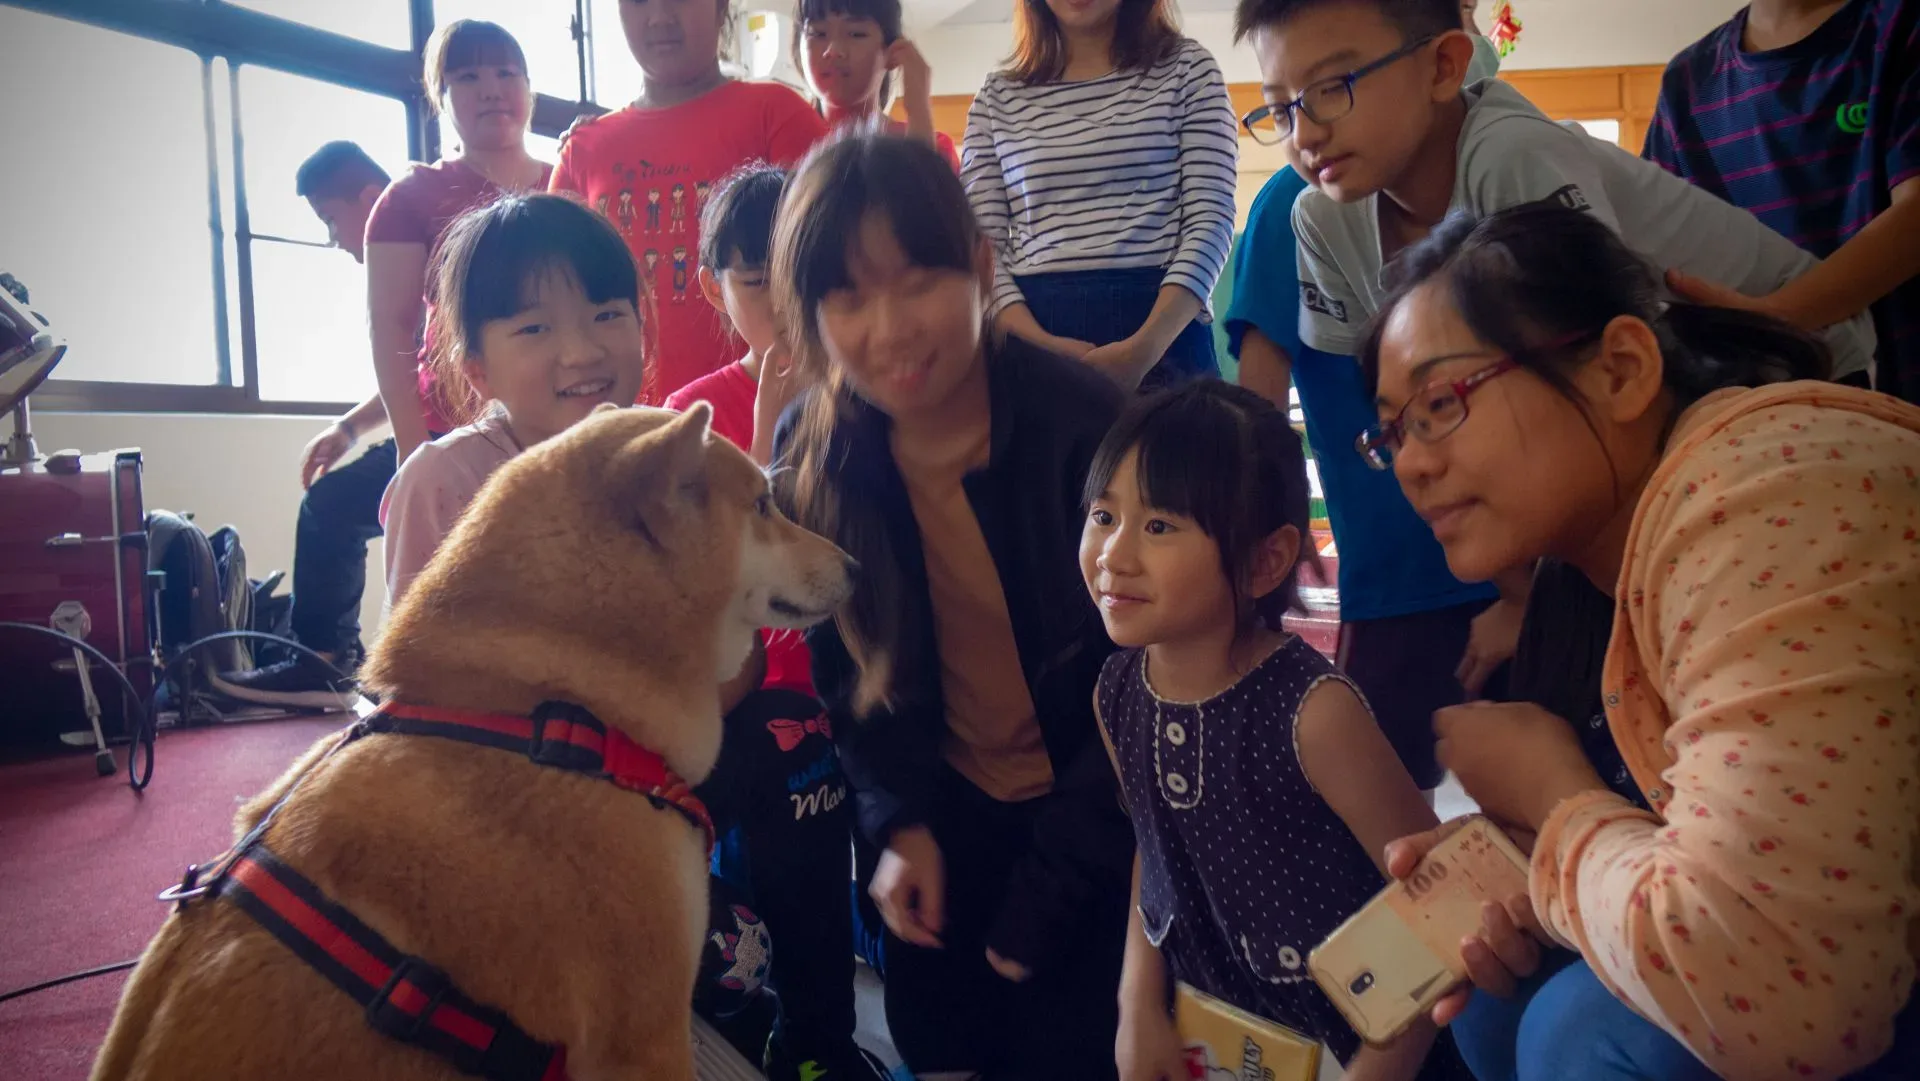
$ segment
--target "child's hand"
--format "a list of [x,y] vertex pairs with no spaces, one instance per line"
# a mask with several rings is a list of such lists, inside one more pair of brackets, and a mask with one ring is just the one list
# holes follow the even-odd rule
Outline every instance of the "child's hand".
[[1120,1018],[1115,1047],[1115,1058],[1120,1081],[1189,1081],[1189,1073],[1185,1060],[1183,1043],[1167,1011],[1157,1005],[1152,1008],[1125,1009]]
[[754,403],[754,435],[750,453],[761,466],[770,464],[773,434],[781,415],[805,387],[806,382],[797,372],[790,350],[781,342],[771,347],[763,358]]
[[303,452],[301,466],[301,477],[303,488],[310,488],[315,480],[324,475],[344,457],[355,441],[353,435],[338,421],[331,424],[307,444]]
[[895,831],[877,864],[870,891],[888,928],[899,938],[911,944],[934,949],[942,948],[941,934],[944,923],[944,871],[942,854],[930,830],[922,825]]
[[997,974],[1014,983],[1023,983],[1031,977],[1031,970],[1022,964],[1004,957],[990,947],[986,951],[987,961]]
[[1766,297],[1751,297],[1720,284],[1674,269],[1669,269],[1666,274],[1667,285],[1681,300],[1707,306],[1738,309],[1785,318],[1778,312],[1773,310]]
[[922,54],[909,39],[901,37],[886,49],[886,61],[888,69],[900,71],[902,79],[902,96],[909,103],[930,102],[931,90],[931,73],[930,66]]

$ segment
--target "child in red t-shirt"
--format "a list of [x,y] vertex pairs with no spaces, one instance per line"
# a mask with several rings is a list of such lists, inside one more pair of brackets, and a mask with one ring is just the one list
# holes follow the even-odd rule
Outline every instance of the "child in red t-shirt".
[[[712,429],[749,452],[763,467],[769,463],[774,427],[799,388],[788,358],[779,346],[779,332],[768,284],[768,256],[775,216],[788,174],[780,167],[760,164],[745,166],[720,181],[710,193],[701,216],[698,283],[703,296],[747,346],[743,357],[690,383],[666,397],[666,407],[680,411],[702,400],[712,405]],[[809,663],[801,632],[774,630],[767,634],[767,688],[785,686],[812,694]]]
[[826,125],[798,94],[779,84],[733,81],[719,67],[721,29],[729,19],[729,0],[706,3],[621,3],[619,9],[628,44],[645,77],[643,95],[631,105],[606,115],[577,122],[564,138],[550,190],[576,193],[609,218],[627,242],[651,291],[658,350],[642,402],[654,405],[693,380],[728,364],[734,350],[722,318],[694,289],[701,209],[713,184],[735,168],[756,160],[791,166],[826,132]]
[[[950,136],[934,129],[931,108],[931,68],[916,46],[903,36],[901,0],[797,0],[794,22],[793,59],[802,70],[831,127],[878,123],[890,130],[932,142],[958,173],[961,161]],[[905,123],[886,119],[894,71],[899,71]]]
[[[718,776],[749,806],[740,817],[754,908],[765,921],[773,941],[770,977],[781,1004],[781,1018],[766,1055],[767,1075],[775,1081],[877,1081],[876,1072],[850,1039],[853,1022],[850,821],[842,804],[847,791],[824,708],[813,694],[809,654],[799,631],[766,631],[766,675],[761,686],[727,714]],[[754,163],[717,181],[701,208],[698,282],[704,300],[746,344],[746,355],[686,385],[666,398],[667,407],[680,410],[702,400],[711,404],[713,429],[767,464],[775,423],[797,390],[771,301],[767,267],[774,221],[788,174],[777,166]]]

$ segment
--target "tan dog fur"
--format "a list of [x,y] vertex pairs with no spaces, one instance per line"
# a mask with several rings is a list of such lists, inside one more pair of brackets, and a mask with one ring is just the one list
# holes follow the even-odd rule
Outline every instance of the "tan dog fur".
[[[759,626],[799,627],[825,617],[851,589],[845,553],[771,511],[766,477],[743,452],[711,434],[706,405],[684,413],[609,407],[499,469],[395,611],[361,678],[390,700],[523,715],[550,698],[575,702],[654,751],[690,783],[708,776],[721,743],[717,687],[749,654]],[[533,1037],[565,1046],[572,1079],[692,1079],[690,998],[707,914],[704,841],[683,816],[605,782],[538,766],[507,752],[433,738],[375,734],[344,748],[298,787],[266,837],[269,848],[403,951],[436,963],[473,1000],[502,1009]],[[203,898],[168,919],[130,980],[92,1078],[403,1079],[460,1077],[444,1059],[383,1037],[367,1026],[361,1008],[229,901]],[[244,833],[338,737],[328,737],[238,813],[235,836]]]

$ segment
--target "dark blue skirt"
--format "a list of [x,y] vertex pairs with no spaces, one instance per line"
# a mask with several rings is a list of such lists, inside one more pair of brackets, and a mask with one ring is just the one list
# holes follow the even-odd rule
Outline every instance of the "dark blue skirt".
[[[1165,276],[1162,267],[1031,274],[1014,278],[1036,320],[1048,333],[1101,345],[1121,341],[1139,330],[1152,310]],[[1218,376],[1219,369],[1211,330],[1197,318],[1183,329],[1156,366],[1141,380],[1142,392],[1203,376]]]

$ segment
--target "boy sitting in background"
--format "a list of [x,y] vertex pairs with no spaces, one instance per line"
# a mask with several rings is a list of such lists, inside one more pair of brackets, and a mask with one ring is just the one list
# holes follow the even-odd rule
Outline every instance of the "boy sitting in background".
[[[1597,215],[1651,262],[1755,296],[1771,294],[1816,266],[1818,261],[1749,214],[1612,145],[1551,121],[1507,83],[1492,79],[1461,88],[1474,46],[1461,27],[1458,0],[1240,0],[1235,33],[1253,40],[1270,111],[1265,119],[1294,144],[1296,158],[1316,187],[1301,196],[1294,210],[1302,283],[1301,331],[1304,344],[1326,352],[1352,355],[1383,296],[1380,268],[1456,209],[1480,214],[1548,199]],[[1874,347],[1873,327],[1863,314],[1827,329],[1838,378],[1868,370]]]
[[[367,545],[382,534],[378,513],[383,493],[397,470],[392,438],[373,443],[360,457],[344,461],[355,442],[388,422],[377,392],[316,435],[303,452],[300,478],[305,489],[297,519],[290,619],[294,638],[347,674],[358,667],[361,650],[359,615],[364,589]],[[372,208],[390,181],[387,173],[356,143],[335,140],[318,148],[298,169],[294,187],[326,226],[331,243],[363,264],[365,225]],[[349,708],[357,695],[352,685],[339,685],[333,671],[300,653],[293,658],[258,669],[216,674],[211,681],[223,694],[242,701],[285,708]],[[354,313],[356,321],[364,319],[364,308]]]
[[1668,67],[1643,155],[1676,174],[1751,212],[1773,229],[1826,261],[1770,296],[1753,299],[1682,278],[1672,281],[1678,291],[1702,301],[1755,308],[1812,329],[1872,310],[1878,337],[1875,389],[1920,403],[1920,4],[1899,0],[1754,0],[1749,6],[1676,57]]

